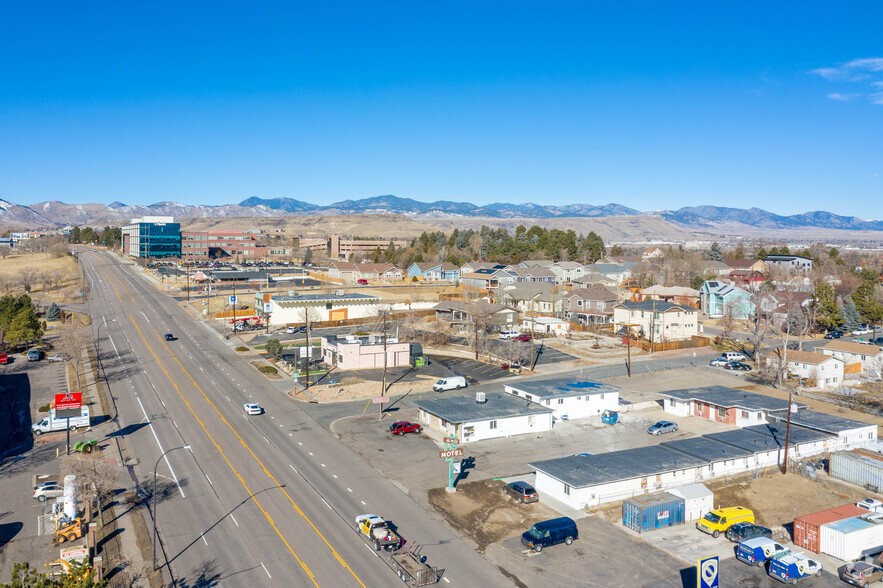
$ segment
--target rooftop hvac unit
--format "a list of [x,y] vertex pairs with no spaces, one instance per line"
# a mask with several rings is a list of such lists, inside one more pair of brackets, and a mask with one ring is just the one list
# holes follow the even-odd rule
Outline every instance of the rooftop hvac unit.
[[334,293],[338,296],[343,296],[345,295],[345,291],[343,290],[338,290]]
[[476,399],[476,403],[481,404],[487,403],[486,402],[486,397],[485,392],[476,392],[475,399]]
[[295,291],[288,291],[288,295],[291,297],[294,297],[295,295]]

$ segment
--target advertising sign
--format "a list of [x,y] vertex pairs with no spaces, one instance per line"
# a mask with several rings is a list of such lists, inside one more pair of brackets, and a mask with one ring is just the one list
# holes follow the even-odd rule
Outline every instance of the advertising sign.
[[232,305],[237,303],[237,296],[230,295],[229,298],[229,304],[231,304]]
[[72,409],[76,409],[82,406],[82,393],[64,393],[55,395],[55,410]]
[[389,403],[389,397],[374,397],[372,400],[373,404],[382,404]]
[[463,449],[455,449],[453,450],[444,450],[439,452],[439,457],[443,459],[447,459],[463,455],[464,453]]
[[699,560],[697,565],[698,571],[698,588],[719,588],[719,559],[717,555]]

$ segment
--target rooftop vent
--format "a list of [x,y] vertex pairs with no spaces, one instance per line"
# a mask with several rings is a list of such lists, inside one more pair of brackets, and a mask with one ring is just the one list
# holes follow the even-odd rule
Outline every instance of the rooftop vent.
[[476,392],[475,397],[476,403],[481,404],[487,403],[486,402],[486,396],[484,392]]

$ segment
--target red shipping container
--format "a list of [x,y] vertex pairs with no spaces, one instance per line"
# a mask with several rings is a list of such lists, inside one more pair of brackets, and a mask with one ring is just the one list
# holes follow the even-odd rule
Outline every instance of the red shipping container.
[[794,522],[794,543],[798,546],[810,550],[815,553],[819,553],[820,545],[820,527],[824,524],[864,514],[869,512],[852,504],[848,504],[839,507],[799,517]]

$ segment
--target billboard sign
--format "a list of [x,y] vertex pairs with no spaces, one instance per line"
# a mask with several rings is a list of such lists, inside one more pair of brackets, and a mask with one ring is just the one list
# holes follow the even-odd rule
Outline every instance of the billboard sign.
[[69,393],[55,394],[55,410],[72,409],[79,409],[82,405],[82,393]]

